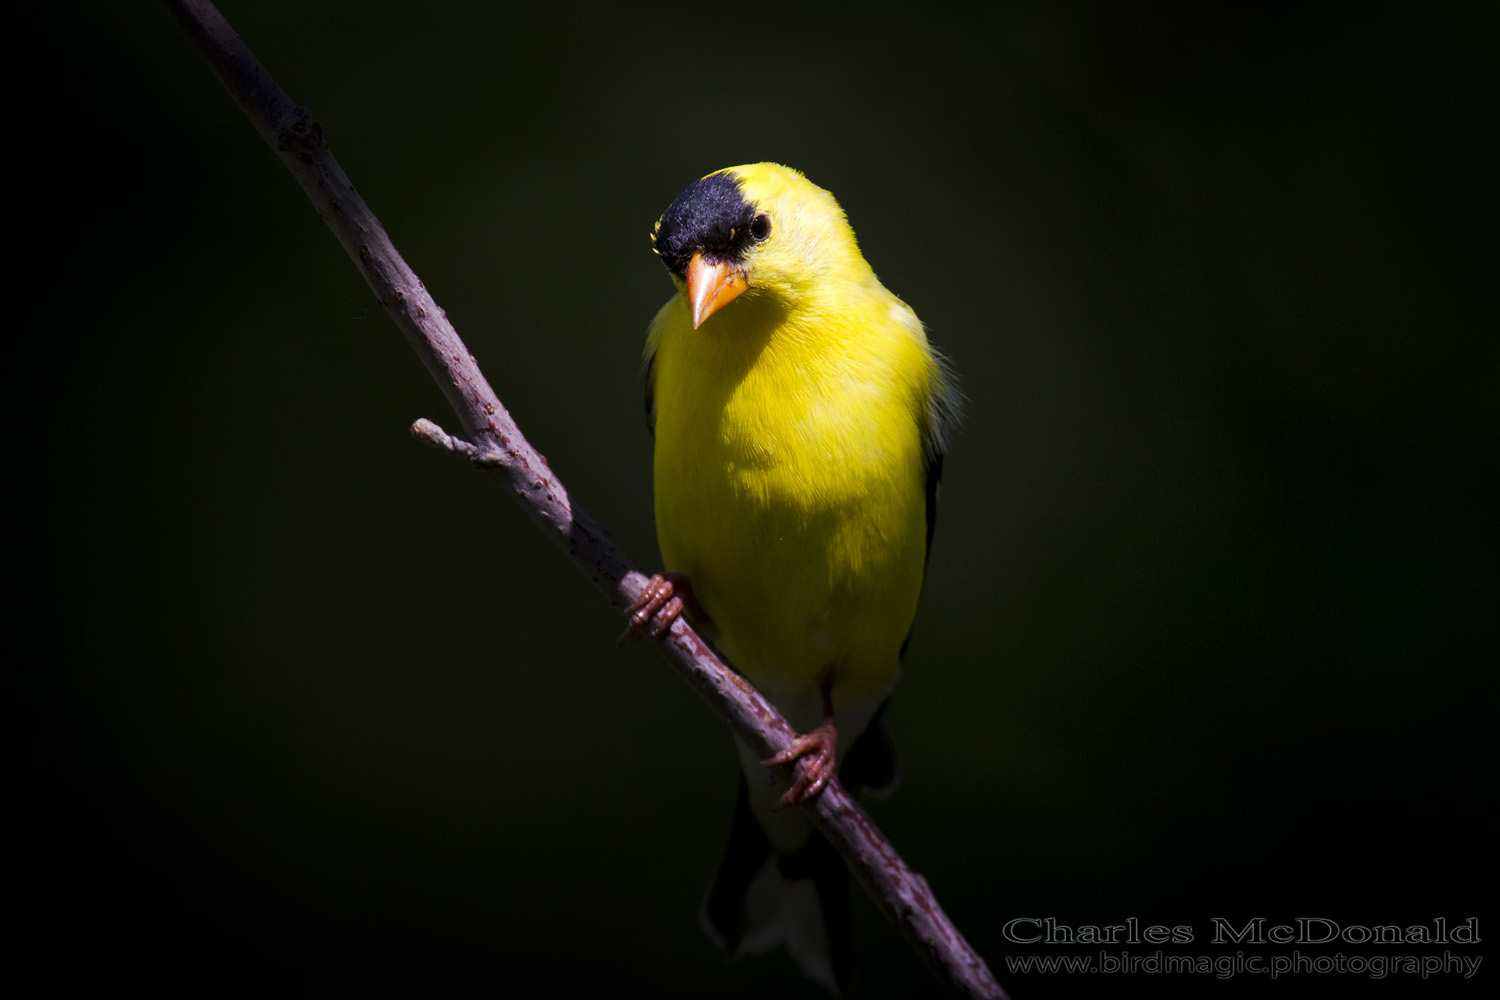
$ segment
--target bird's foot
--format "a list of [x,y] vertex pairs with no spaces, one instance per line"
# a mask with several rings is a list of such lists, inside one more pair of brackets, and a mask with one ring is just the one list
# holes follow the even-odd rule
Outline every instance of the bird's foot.
[[792,785],[782,797],[778,806],[783,808],[812,800],[822,793],[835,772],[837,735],[833,721],[829,719],[812,732],[795,737],[786,749],[761,763],[768,766],[801,762]]
[[686,612],[690,622],[699,622],[707,619],[694,597],[690,582],[685,575],[676,573],[654,574],[628,609],[629,621],[619,640],[622,645],[648,634],[654,639],[660,639],[666,635],[679,616]]

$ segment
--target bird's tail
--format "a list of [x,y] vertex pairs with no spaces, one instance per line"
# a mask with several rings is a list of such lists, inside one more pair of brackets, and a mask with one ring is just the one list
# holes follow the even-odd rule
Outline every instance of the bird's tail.
[[749,805],[747,780],[741,777],[729,847],[702,906],[701,919],[707,933],[729,958],[785,946],[802,972],[840,995],[848,990],[853,976],[853,948],[850,895],[845,863],[822,835],[811,828],[806,842],[792,853],[777,855]]
[[[853,978],[853,947],[850,897],[846,864],[823,836],[808,824],[801,845],[778,854],[750,801],[748,782],[742,773],[728,848],[702,906],[701,919],[707,933],[729,958],[785,946],[803,973],[837,993],[847,992]],[[850,749],[840,768],[840,779],[851,796],[866,791],[883,798],[895,788],[899,770],[893,744],[883,724],[883,703]],[[802,824],[779,822],[782,842],[795,839],[786,831]]]

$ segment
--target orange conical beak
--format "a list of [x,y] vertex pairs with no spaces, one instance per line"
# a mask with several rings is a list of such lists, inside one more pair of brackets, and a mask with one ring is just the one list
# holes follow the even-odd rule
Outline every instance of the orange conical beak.
[[742,293],[748,287],[742,268],[726,262],[707,262],[701,253],[695,253],[686,268],[686,281],[693,326],[696,329],[713,314]]

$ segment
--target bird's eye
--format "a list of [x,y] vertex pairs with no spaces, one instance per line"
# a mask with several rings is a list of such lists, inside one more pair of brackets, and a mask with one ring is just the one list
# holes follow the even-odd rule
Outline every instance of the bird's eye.
[[751,237],[757,242],[761,242],[769,237],[771,230],[771,221],[768,215],[764,213],[760,213],[753,218],[749,229]]

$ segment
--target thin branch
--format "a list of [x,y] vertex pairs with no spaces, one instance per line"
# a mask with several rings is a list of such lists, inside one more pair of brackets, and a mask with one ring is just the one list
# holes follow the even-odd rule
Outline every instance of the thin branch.
[[[567,491],[519,431],[444,314],[394,248],[387,235],[328,150],[319,123],[287,97],[208,0],[163,0],[165,6],[301,185],[442,390],[463,426],[463,436],[450,436],[431,421],[419,420],[411,430],[420,441],[464,455],[514,493],[524,509],[572,558],[617,608],[628,607],[647,582],[588,515],[570,501]],[[945,984],[960,995],[995,999],[1005,995],[983,962],[947,918],[921,877],[912,871],[836,779],[804,810],[841,854],[881,908]],[[796,734],[774,707],[741,677],[724,666],[682,617],[657,644],[678,673],[756,754],[765,759],[782,751]],[[788,782],[794,770],[788,765],[777,775]]]

